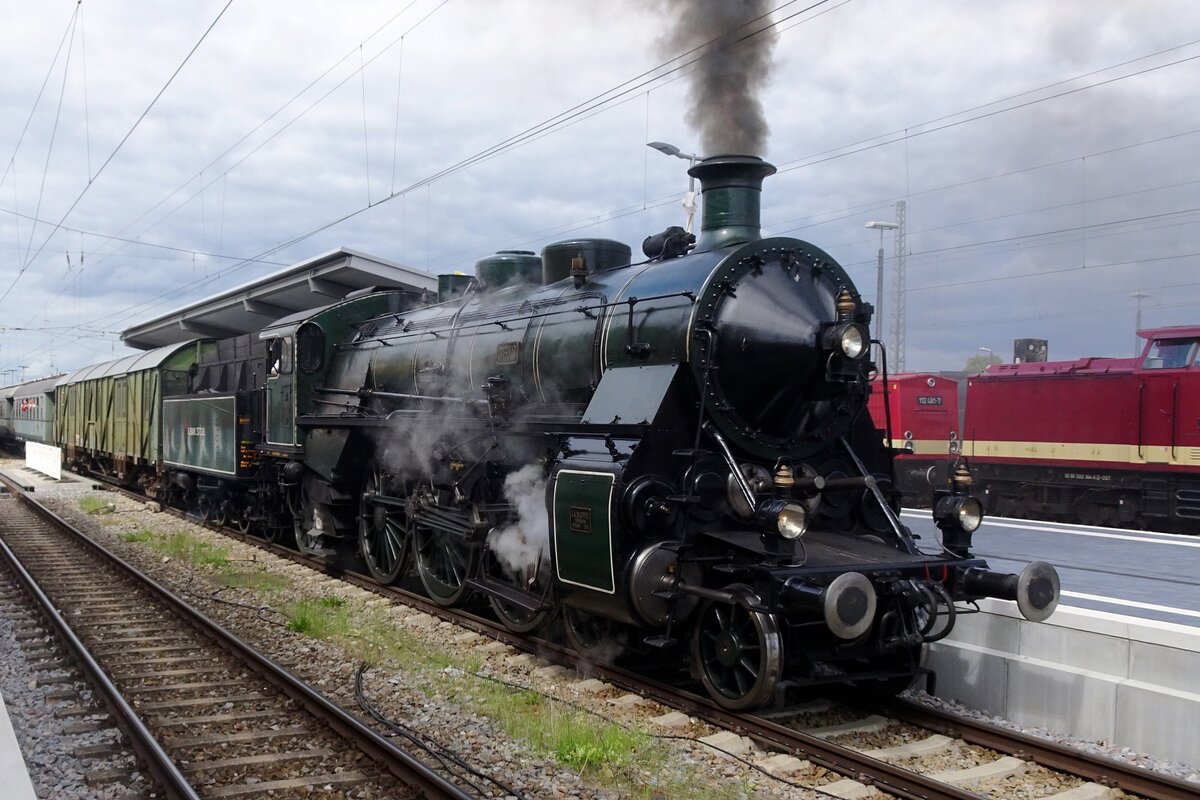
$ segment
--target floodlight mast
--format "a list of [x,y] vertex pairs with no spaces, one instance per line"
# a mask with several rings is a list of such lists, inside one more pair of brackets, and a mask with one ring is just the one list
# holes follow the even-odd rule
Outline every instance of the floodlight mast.
[[865,228],[879,230],[880,234],[879,247],[877,257],[877,283],[875,317],[875,330],[880,341],[885,341],[884,324],[884,262],[883,233],[887,230],[896,230],[900,227],[897,223],[882,221],[871,221],[866,223]]
[[[655,141],[646,144],[647,146],[669,156],[681,158],[690,162],[689,170],[702,157],[696,154],[684,153],[677,147],[668,143]],[[682,204],[687,214],[687,220],[686,229],[689,233],[693,232],[695,209],[695,178],[689,173],[689,180],[688,189],[683,199]]]

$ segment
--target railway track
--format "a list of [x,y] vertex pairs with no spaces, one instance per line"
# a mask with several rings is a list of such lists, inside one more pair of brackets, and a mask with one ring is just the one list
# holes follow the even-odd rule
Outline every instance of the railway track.
[[0,495],[0,557],[64,644],[165,796],[174,798],[301,797],[318,790],[323,796],[374,798],[466,798],[472,796],[335,705],[25,495]]
[[[10,716],[20,713],[37,716],[31,707],[43,704],[46,713],[41,722],[32,723],[44,745],[25,758],[35,764],[53,762],[52,774],[41,774],[35,766],[34,785],[46,796],[75,774],[88,786],[98,790],[121,785],[146,797],[156,797],[156,789],[138,769],[138,757],[128,740],[122,739],[115,721],[105,708],[95,703],[96,693],[77,663],[71,660],[67,649],[51,631],[49,625],[11,571],[0,566],[0,616],[11,633],[15,648],[5,653],[5,666],[21,675],[22,681],[39,694],[36,699],[28,696],[14,696],[6,690],[5,700]],[[57,736],[57,748],[45,747],[43,742]]]
[[[838,797],[869,797],[872,789],[899,798],[970,798],[1006,796],[978,786],[998,777],[1030,774],[1034,779],[1051,772],[1075,778],[1062,793],[1039,794],[1064,800],[1109,800],[1127,795],[1172,800],[1197,797],[1197,785],[1132,765],[1024,734],[902,702],[878,705],[861,713],[861,720],[823,725],[820,714],[793,713],[762,716],[730,713],[713,705],[706,696],[682,690],[614,666],[590,665],[590,673],[622,690],[633,692],[734,734],[734,738],[709,741],[714,748],[739,750],[739,736],[781,756],[769,771],[786,779],[789,771],[809,764],[847,777],[818,790]],[[227,528],[226,533],[245,542],[345,580],[416,609],[503,642],[552,663],[570,667],[579,660],[574,652],[556,641],[533,640],[513,634],[491,619],[459,609],[446,609],[413,592],[395,586],[379,586],[366,575],[328,565],[324,561]],[[938,754],[953,750],[972,765],[940,770]],[[879,746],[889,738],[905,743]],[[796,760],[792,764],[781,759],[786,756]]]

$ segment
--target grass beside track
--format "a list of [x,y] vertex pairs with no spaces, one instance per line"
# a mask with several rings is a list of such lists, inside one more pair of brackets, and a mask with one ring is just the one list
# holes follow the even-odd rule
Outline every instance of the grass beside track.
[[[493,722],[506,736],[524,743],[532,752],[571,770],[596,786],[616,791],[622,797],[643,800],[683,797],[699,800],[740,800],[754,795],[755,783],[729,778],[716,782],[701,772],[681,767],[678,753],[648,731],[627,728],[532,691],[517,690],[479,677],[485,665],[481,657],[468,651],[433,646],[399,626],[387,608],[332,596],[304,596],[288,576],[273,572],[263,563],[231,560],[229,547],[219,543],[218,534],[162,533],[140,527],[115,534],[126,543],[142,545],[168,558],[192,565],[200,578],[220,588],[237,588],[252,594],[256,602],[274,609],[291,632],[335,644],[352,658],[394,672],[396,682],[430,698],[448,701]],[[78,506],[106,526],[118,525],[120,518],[114,503],[102,495],[83,497]]]

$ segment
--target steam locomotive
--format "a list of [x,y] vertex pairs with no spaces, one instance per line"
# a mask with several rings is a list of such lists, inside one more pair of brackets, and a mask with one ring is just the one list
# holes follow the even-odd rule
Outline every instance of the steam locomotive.
[[983,514],[962,464],[933,499],[942,541],[921,543],[899,519],[892,458],[865,409],[872,373],[869,306],[833,257],[803,240],[760,236],[761,185],[775,167],[752,156],[715,156],[691,167],[704,197],[701,237],[673,227],[643,242],[646,259],[633,263],[629,247],[609,240],[587,239],[551,244],[540,254],[505,251],[478,263],[475,276],[441,275],[437,303],[403,292],[369,292],[280,320],[255,335],[178,347],[138,362],[164,391],[154,428],[138,441],[149,450],[116,452],[88,437],[75,401],[92,378],[77,378],[57,404],[60,440],[74,462],[98,461],[163,498],[197,505],[205,515],[319,553],[356,545],[375,579],[393,583],[415,573],[433,601],[447,606],[485,597],[503,625],[527,633],[556,620],[585,659],[606,659],[616,652],[657,653],[682,662],[722,706],[738,710],[784,701],[789,687],[838,681],[895,691],[920,671],[921,646],[950,632],[956,603],[986,596],[1014,599],[1029,620],[1046,618],[1058,604],[1059,579],[1050,565],[1035,563],[1018,576],[995,573],[969,551]]

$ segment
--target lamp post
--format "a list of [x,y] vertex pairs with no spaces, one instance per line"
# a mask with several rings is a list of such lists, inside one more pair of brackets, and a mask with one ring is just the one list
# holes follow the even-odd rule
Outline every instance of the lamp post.
[[1135,332],[1134,358],[1140,355],[1141,348],[1137,331],[1141,331],[1142,325],[1142,300],[1149,298],[1148,294],[1139,291],[1131,294],[1131,298],[1136,299]]
[[882,342],[885,338],[883,321],[884,297],[883,291],[884,261],[883,236],[885,230],[896,230],[900,226],[896,223],[881,221],[871,221],[865,224],[866,228],[879,230],[880,236],[877,263],[877,284],[875,318],[876,316],[876,329],[879,333],[879,338]]
[[[676,146],[666,143],[657,141],[648,143],[647,146],[669,156],[673,156],[690,161],[690,167],[695,165],[696,161],[701,159],[699,155],[684,153]],[[686,229],[689,233],[693,232],[693,227],[695,211],[695,178],[689,174],[688,192],[684,197],[682,204],[687,213],[687,222]]]

